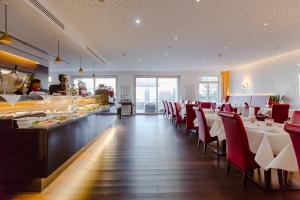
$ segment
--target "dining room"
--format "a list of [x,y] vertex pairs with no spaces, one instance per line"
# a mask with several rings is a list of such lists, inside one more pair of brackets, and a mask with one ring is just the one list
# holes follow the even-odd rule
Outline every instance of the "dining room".
[[213,199],[300,199],[300,0],[294,0],[67,0],[0,0],[0,200],[21,200],[38,199],[61,200],[116,199],[170,199],[174,200]]

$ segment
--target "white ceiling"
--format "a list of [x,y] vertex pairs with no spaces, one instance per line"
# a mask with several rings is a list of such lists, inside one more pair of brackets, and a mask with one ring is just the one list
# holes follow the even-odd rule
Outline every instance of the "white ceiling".
[[[300,0],[202,0],[198,2],[194,0],[106,0],[102,2],[98,0],[40,0],[46,2],[45,6],[56,13],[58,18],[77,33],[103,57],[107,63],[104,67],[99,64],[98,69],[124,71],[146,70],[151,71],[159,70],[163,71],[212,70],[233,67],[298,49],[300,49]],[[73,65],[68,65],[63,69],[74,70],[78,68],[78,56],[80,49],[74,42],[69,39],[57,28],[41,17],[22,1],[18,0],[9,0],[9,6],[15,11],[10,13],[10,33],[49,51],[56,53],[56,41],[52,39],[58,36],[63,38],[62,51],[63,57],[71,61]],[[94,60],[86,54],[86,66]],[[137,25],[133,22],[137,18],[141,19],[141,24]],[[62,66],[50,66],[54,69],[60,70]],[[178,41],[174,40],[174,36],[178,36]],[[3,22],[0,22],[0,27],[3,27]],[[268,22],[268,26],[263,25]]]

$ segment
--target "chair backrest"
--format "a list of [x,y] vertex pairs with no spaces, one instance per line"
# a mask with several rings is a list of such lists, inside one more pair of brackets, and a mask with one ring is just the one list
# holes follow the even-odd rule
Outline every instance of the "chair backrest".
[[289,110],[290,105],[288,104],[273,104],[272,107],[272,119],[274,119],[274,122],[279,123],[283,123],[288,120]]
[[215,102],[211,102],[211,109],[215,110],[217,107],[217,103]]
[[222,104],[220,108],[220,111],[225,111],[225,104]]
[[174,102],[175,111],[176,121],[177,123],[182,122],[182,116],[180,114],[181,108],[181,104],[178,102]]
[[199,108],[194,107],[193,109],[194,109],[196,116],[196,117],[198,124],[199,135],[199,139],[204,142],[207,143],[209,142],[211,137],[209,131],[209,130],[206,119],[205,115],[202,108],[198,107]]
[[300,125],[300,110],[296,110],[298,111],[294,111],[293,115],[291,119],[291,123],[293,124],[297,124]]
[[170,112],[169,104],[168,101],[165,101],[166,108],[167,112],[167,116],[168,115],[172,114]]
[[169,106],[170,113],[173,117],[174,115],[174,110],[172,104],[172,102],[168,102]]
[[224,111],[229,112],[234,112],[232,107],[230,103],[226,103],[224,109]]
[[230,162],[242,170],[247,171],[250,166],[250,154],[251,156],[247,135],[243,123],[239,115],[235,113],[229,112],[219,112],[219,116],[221,116],[223,124],[225,131],[228,150],[227,148],[227,158],[229,162]]
[[297,160],[299,171],[300,174],[300,125],[296,124],[287,124],[284,126],[284,130],[288,132],[291,138],[295,153]]
[[198,102],[198,104],[200,108],[211,109],[212,107],[212,103],[210,102]]
[[191,129],[195,128],[194,123],[193,123],[196,117],[195,111],[194,111],[193,107],[197,107],[197,104],[187,104],[186,107],[186,129]]
[[165,102],[166,101],[162,100],[164,111],[163,113],[166,113],[167,112]]
[[184,100],[184,103],[185,105],[189,103],[189,100]]

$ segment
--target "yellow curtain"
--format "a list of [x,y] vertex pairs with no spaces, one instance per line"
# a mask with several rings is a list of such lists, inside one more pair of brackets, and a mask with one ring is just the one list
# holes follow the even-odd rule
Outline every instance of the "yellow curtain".
[[230,93],[230,72],[228,71],[221,71],[221,100],[224,101],[226,100],[226,98]]

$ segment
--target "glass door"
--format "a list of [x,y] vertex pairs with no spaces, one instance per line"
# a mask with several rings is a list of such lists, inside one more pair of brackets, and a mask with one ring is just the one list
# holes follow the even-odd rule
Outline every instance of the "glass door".
[[157,113],[157,78],[136,78],[136,113],[154,114]]
[[166,100],[172,102],[178,101],[178,78],[164,77],[139,77],[135,79],[136,83],[136,113],[141,114],[141,113],[146,114],[155,114],[163,112],[163,107],[162,100]]
[[178,101],[178,78],[158,78],[158,112],[161,113],[164,111],[164,106],[163,108],[162,100],[171,101],[169,102],[174,102]]

